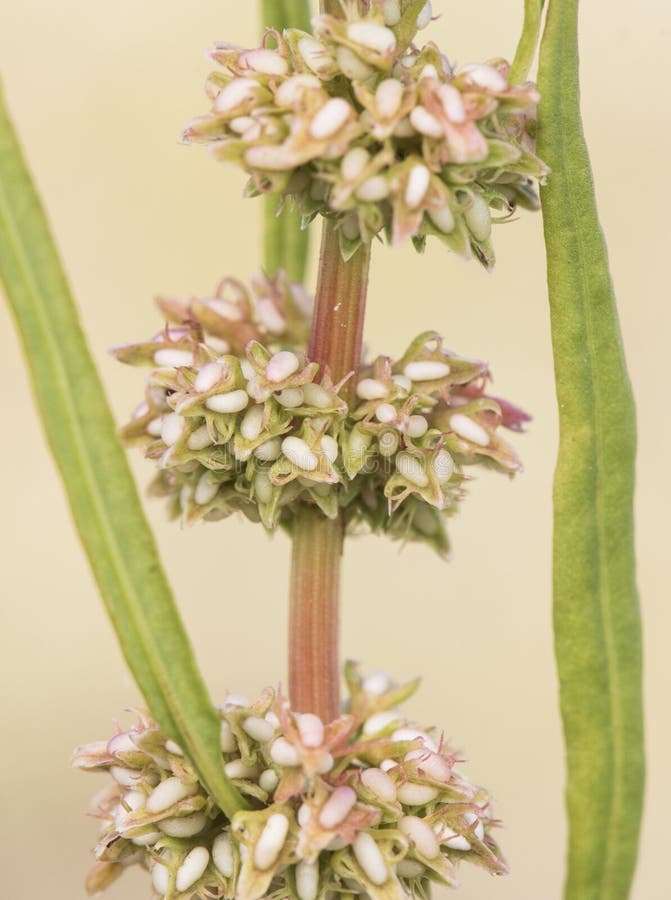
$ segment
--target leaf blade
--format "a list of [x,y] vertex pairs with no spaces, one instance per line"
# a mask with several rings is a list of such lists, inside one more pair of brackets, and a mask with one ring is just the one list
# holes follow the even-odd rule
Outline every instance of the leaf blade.
[[571,900],[621,900],[628,897],[636,862],[645,772],[641,690],[641,627],[635,578],[633,503],[636,442],[634,404],[626,368],[604,238],[599,224],[589,159],[580,119],[577,29],[578,0],[550,0],[540,56],[539,153],[553,171],[541,194],[548,264],[551,321],[560,422],[560,446],[554,485],[554,608],[555,642],[568,768],[566,797],[569,819],[569,853],[565,896]]
[[229,815],[245,805],[223,771],[218,718],[208,696],[161,565],[155,543],[143,513],[130,471],[96,370],[84,338],[66,278],[43,211],[0,93],[0,276],[21,339],[46,437],[62,478],[76,527],[127,661],[152,712],[167,733],[181,744],[224,811]]

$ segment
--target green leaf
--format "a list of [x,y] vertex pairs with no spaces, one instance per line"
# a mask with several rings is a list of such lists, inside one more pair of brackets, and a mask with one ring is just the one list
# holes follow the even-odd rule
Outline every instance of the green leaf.
[[588,153],[581,126],[578,77],[577,0],[550,0],[540,57],[539,154],[553,171],[541,193],[546,245],[552,333],[560,423],[560,449],[555,478],[554,595],[555,642],[568,767],[569,865],[565,896],[571,900],[622,900],[628,896],[635,866],[644,786],[644,757],[641,688],[641,628],[636,587],[632,513],[636,435],[634,404],[626,369],[605,243],[598,219]]
[[526,80],[535,56],[541,29],[542,15],[545,0],[524,0],[524,19],[522,32],[508,78],[511,83],[521,83]]
[[[300,211],[292,201],[284,204],[278,216],[278,197],[274,195],[265,197],[263,238],[264,266],[267,273],[272,276],[280,268],[284,269],[292,282],[302,283],[305,277],[309,248],[309,233],[307,228],[302,228]],[[267,28],[274,28],[281,32],[285,28],[292,27],[306,31],[310,31],[310,5],[308,0],[261,0],[262,25]]]
[[229,817],[246,805],[224,773],[220,743],[220,723],[196,664],[136,491],[95,366],[92,361],[49,227],[0,94],[0,275],[20,335],[46,437],[61,474],[78,532],[129,666],[156,720],[186,751],[204,783]]

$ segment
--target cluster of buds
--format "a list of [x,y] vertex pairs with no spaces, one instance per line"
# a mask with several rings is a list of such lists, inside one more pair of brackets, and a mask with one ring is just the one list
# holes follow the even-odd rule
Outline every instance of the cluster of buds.
[[267,689],[254,704],[239,695],[229,695],[220,709],[223,759],[226,773],[253,808],[227,819],[201,783],[181,748],[162,734],[157,724],[142,713],[135,728],[118,732],[111,740],[88,744],[75,750],[73,764],[81,769],[111,774],[113,783],[95,798],[95,813],[102,821],[102,832],[95,851],[97,861],[86,880],[91,894],[104,889],[130,865],[138,864],[150,870],[155,894],[167,900],[254,900],[267,896],[305,900],[361,895],[377,900],[426,896],[431,882],[455,887],[457,865],[462,861],[475,863],[498,875],[507,869],[490,831],[495,824],[489,796],[457,770],[458,757],[444,746],[443,737],[408,720],[397,707],[415,691],[417,682],[398,687],[383,672],[361,677],[354,663],[345,667],[350,695],[346,713],[327,725],[314,715],[294,712],[287,701]]
[[419,11],[417,0],[373,0],[362,13],[359,3],[344,1],[344,19],[322,14],[314,18],[312,35],[295,29],[266,32],[262,47],[247,50],[222,42],[209,54],[225,71],[211,74],[206,86],[213,105],[209,113],[191,122],[184,132],[184,141],[208,144],[216,158],[237,162],[250,174],[247,194],[273,193],[297,203],[306,223],[319,213],[337,219],[343,256],[348,259],[361,244],[382,233],[394,244],[410,237],[421,250],[428,235],[435,235],[466,259],[473,255],[489,269],[495,258],[490,238],[493,211],[501,218],[509,217],[517,207],[539,208],[533,179],[544,179],[548,168],[533,154],[533,116],[539,97],[533,85],[508,83],[509,63],[500,59],[455,70],[433,42],[418,49],[412,42],[418,27],[426,26],[432,17],[430,2]]
[[171,513],[186,522],[221,519],[238,510],[271,531],[281,526],[289,530],[303,503],[318,506],[326,517],[335,518],[343,510],[349,530],[384,532],[401,539],[426,541],[444,555],[448,548],[444,519],[454,512],[464,490],[465,467],[482,463],[512,475],[521,467],[517,456],[499,433],[500,426],[519,430],[526,417],[518,408],[486,395],[487,365],[444,350],[439,334],[421,334],[398,361],[382,356],[360,370],[353,402],[343,400],[343,382],[336,384],[298,346],[304,341],[309,298],[281,274],[255,281],[256,305],[242,284],[226,279],[214,298],[158,301],[171,323],[150,341],[116,348],[115,353],[123,362],[151,367],[145,398],[121,433],[128,444],[141,444],[160,469],[150,492],[169,498]]

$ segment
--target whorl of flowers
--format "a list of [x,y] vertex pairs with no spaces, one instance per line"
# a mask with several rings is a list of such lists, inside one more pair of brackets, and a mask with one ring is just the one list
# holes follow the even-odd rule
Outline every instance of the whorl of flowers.
[[306,358],[304,346],[311,300],[281,273],[275,279],[259,278],[254,283],[255,299],[241,283],[226,278],[213,298],[158,301],[171,323],[148,342],[116,348],[116,356],[124,362],[151,367],[145,398],[122,433],[128,443],[142,445],[160,469],[151,492],[169,497],[172,513],[187,522],[222,519],[237,510],[273,531],[278,525],[290,529],[303,503],[315,505],[332,519],[343,509],[349,530],[384,532],[401,539],[427,541],[443,554],[448,549],[444,517],[453,513],[464,492],[465,467],[479,463],[513,475],[521,467],[517,455],[499,434],[499,425],[518,430],[527,417],[514,406],[484,393],[489,373],[485,363],[460,357],[444,348],[440,336],[430,331],[417,337],[398,361],[382,356],[360,370],[354,401],[349,405],[340,394],[344,383],[333,384],[328,373]]
[[371,2],[363,14],[357,2],[344,2],[345,19],[322,14],[313,19],[313,35],[290,28],[283,33],[267,30],[261,47],[249,50],[219,42],[209,56],[225,70],[211,75],[206,86],[213,105],[210,113],[191,122],[183,134],[184,141],[208,144],[216,158],[237,162],[250,174],[247,194],[274,193],[297,202],[306,223],[319,213],[338,219],[342,253],[348,259],[360,244],[382,233],[395,244],[410,236],[419,250],[432,234],[467,259],[473,254],[488,268],[495,260],[490,240],[492,209],[506,219],[519,207],[538,209],[533,179],[544,179],[548,169],[533,153],[533,116],[539,97],[534,86],[508,83],[508,62],[500,59],[455,70],[433,42],[419,48],[412,43],[417,24],[425,27],[432,15],[427,2],[417,21],[417,1]]
[[95,811],[103,826],[95,852],[97,861],[87,878],[87,889],[94,894],[107,886],[130,865],[139,864],[150,871],[155,895],[170,900],[289,898],[304,900],[362,894],[376,900],[427,896],[432,882],[456,887],[456,870],[461,861],[475,863],[498,875],[507,869],[490,831],[495,824],[489,796],[456,769],[457,759],[432,728],[419,728],[396,708],[416,690],[417,682],[397,688],[383,672],[361,678],[351,662],[345,669],[351,697],[345,714],[327,725],[313,714],[299,714],[269,688],[254,704],[237,695],[229,694],[220,710],[224,770],[254,809],[237,813],[230,823],[208,794],[179,746],[162,735],[158,725],[142,712],[137,725],[126,731],[118,730],[113,739],[84,745],[75,751],[73,764],[85,770],[109,772],[114,782],[95,798]]

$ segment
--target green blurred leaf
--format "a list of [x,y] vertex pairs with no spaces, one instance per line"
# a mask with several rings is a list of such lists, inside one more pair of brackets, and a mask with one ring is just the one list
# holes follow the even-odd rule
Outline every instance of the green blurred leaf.
[[605,242],[598,219],[588,153],[582,130],[579,103],[577,0],[550,0],[540,56],[539,154],[553,171],[541,194],[546,242],[552,331],[560,422],[560,447],[555,479],[554,596],[555,641],[568,766],[569,864],[565,896],[571,900],[622,900],[628,896],[635,866],[644,787],[644,758],[641,689],[641,628],[635,579],[633,504],[636,433],[634,404],[625,364]]
[[[309,248],[309,230],[301,228],[301,214],[291,200],[286,203],[278,216],[278,197],[274,195],[265,196],[263,240],[264,258],[264,268],[271,277],[280,268],[284,269],[292,281],[302,283],[305,277]],[[291,27],[310,31],[310,5],[308,0],[261,0],[262,26],[268,28],[273,28],[281,32],[285,28]]]
[[160,562],[155,543],[143,513],[103,390],[84,338],[70,291],[41,205],[0,95],[0,275],[20,334],[43,427],[62,478],[78,532],[127,661],[151,711],[166,732],[182,746],[221,808],[230,816],[246,805],[223,771],[219,718],[209,699]]

